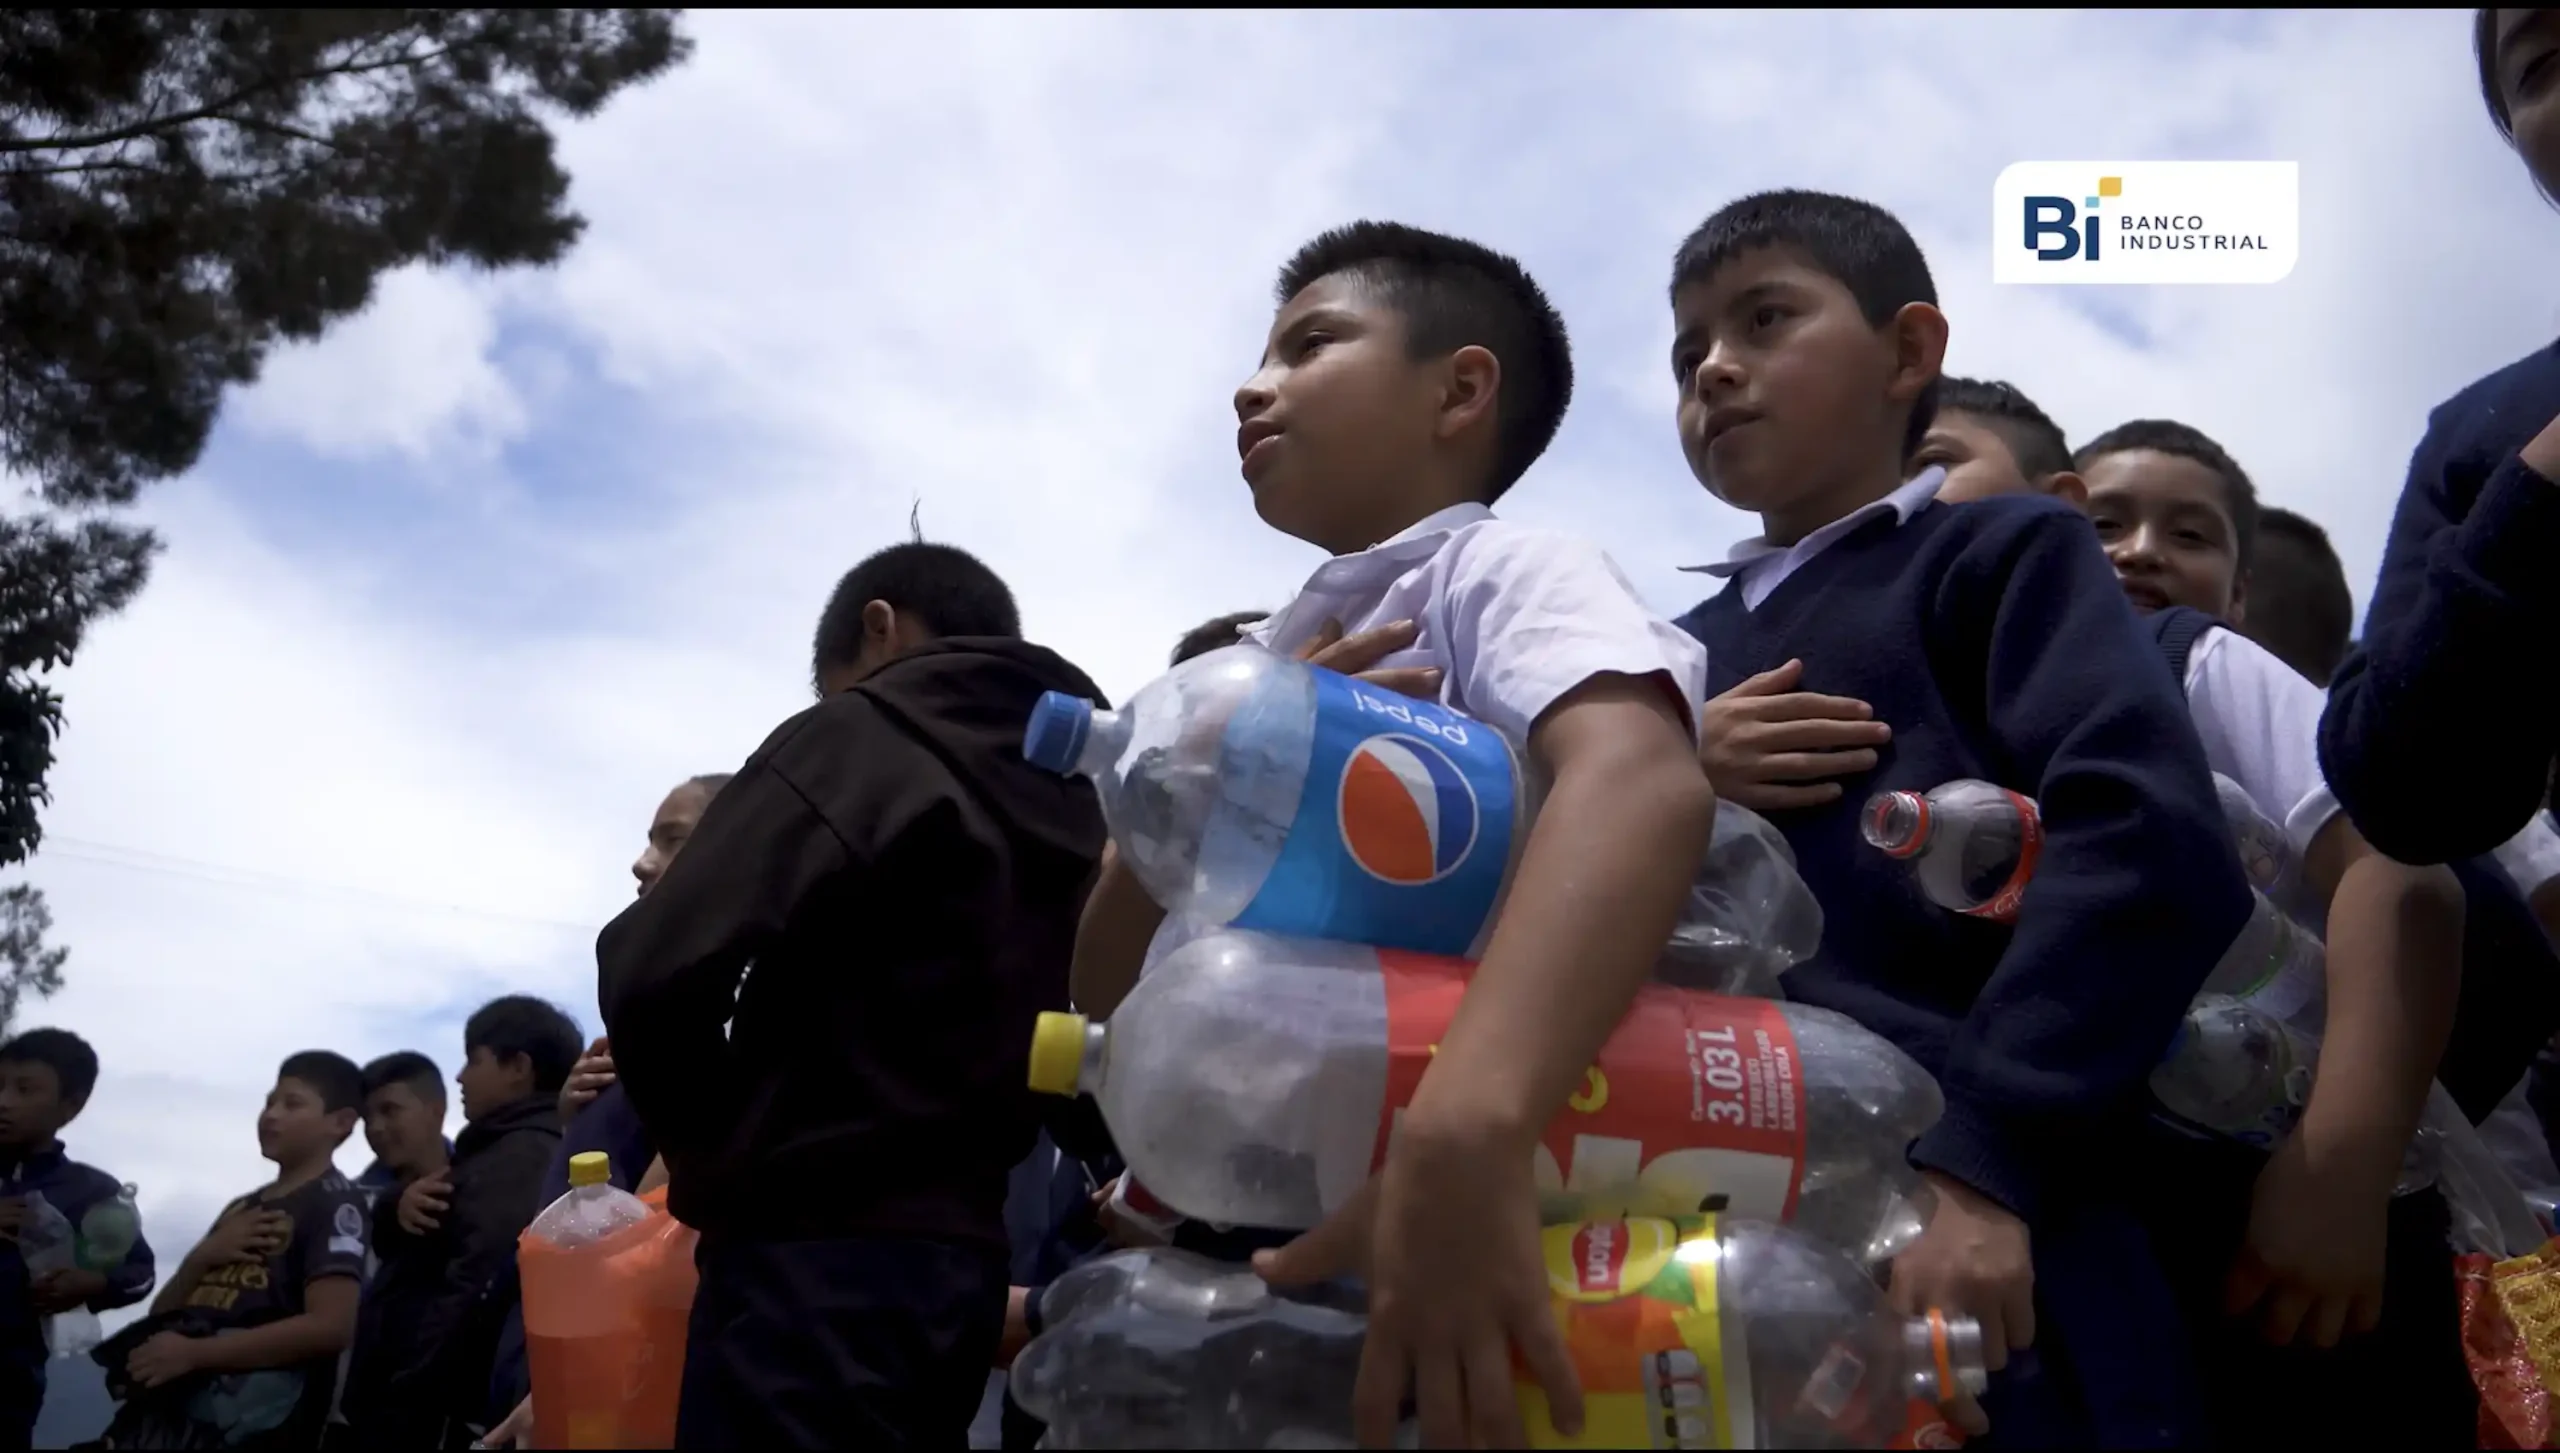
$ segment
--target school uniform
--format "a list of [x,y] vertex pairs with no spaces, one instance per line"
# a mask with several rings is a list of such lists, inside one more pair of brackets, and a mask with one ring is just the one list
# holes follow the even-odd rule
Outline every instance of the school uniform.
[[904,654],[780,726],[713,801],[668,873],[598,938],[599,992],[620,1083],[670,1170],[670,1211],[702,1236],[676,1440],[679,1447],[907,1447],[963,1445],[1001,1335],[1009,1256],[1003,1212],[1009,1173],[1032,1148],[1040,1118],[1023,1070],[1037,1014],[1064,1008],[1076,921],[1106,836],[1092,786],[1030,766],[1020,744],[1034,704],[1045,690],[1101,700],[1091,680],[1051,652],[1016,639],[948,638]]
[[2560,345],[2554,343],[2476,382],[2436,409],[2410,464],[2360,643],[2333,680],[2320,740],[2326,776],[2359,829],[2378,849],[2404,862],[2433,863],[2485,854],[2514,835],[2547,799],[2554,758],[2560,756],[2560,719],[2535,684],[2560,630],[2560,573],[2550,568],[2554,544],[2560,542],[2560,485],[2524,465],[2518,452],[2560,412]]
[[[1703,572],[1728,578],[1724,590],[1679,620],[1708,647],[1711,694],[1795,658],[1804,661],[1803,690],[1866,700],[1894,734],[1873,772],[1827,805],[1770,813],[1827,916],[1822,950],[1784,976],[1788,997],[1846,1013],[1903,1048],[1936,1076],[1947,1101],[1943,1117],[1910,1148],[1911,1161],[1972,1186],[2016,1214],[2029,1230],[2038,1303],[2037,1343],[1994,1376],[1984,1403],[1996,1445],[2182,1447],[2202,1437],[2208,1418],[2190,1330],[2202,1268],[2178,1264],[2154,1245],[2161,1219],[2238,1225],[2246,1201],[2196,1196],[2177,1175],[2192,1152],[2149,1127],[2147,1080],[2205,978],[2245,922],[2252,901],[2180,691],[2129,607],[2086,519],[2046,497],[2000,498],[1951,509],[1935,502],[1944,471],[1934,469],[1788,547],[1750,540]],[[1980,778],[2038,800],[2042,849],[2012,926],[1947,911],[1928,901],[1904,865],[1862,841],[1862,804],[1875,791],[1930,789],[1957,778]]]
[[[2236,1319],[2212,1330],[2206,1347],[2217,1429],[2231,1442],[2349,1442],[2368,1437],[2387,1444],[2427,1447],[2463,1446],[2476,1430],[2480,1402],[2462,1353],[2459,1299],[2448,1235],[2450,1212],[2443,1192],[2433,1186],[2394,1198],[2390,1209],[2381,1324],[2371,1333],[2351,1336],[2335,1349],[2269,1347],[2250,1324]],[[2200,612],[2172,606],[2144,618],[2182,686],[2209,764],[2280,821],[2298,861],[2341,810],[2319,771],[2316,734],[2325,697],[2319,688],[2261,646]],[[2484,902],[2480,913],[2465,916],[2484,930],[2466,938],[2465,986],[2484,976],[2467,973],[2472,953],[2481,954],[2483,975],[2495,981],[2508,966],[2488,961],[2504,947],[2496,926],[2501,906]],[[2305,892],[2302,902],[2279,905],[2317,934],[2327,935],[2327,903]],[[2253,1186],[2264,1159],[2253,1154],[2215,1156],[2224,1178]],[[2560,986],[2560,965],[2545,949],[2532,969]],[[2355,1390],[2389,1383],[2396,1394],[2379,1402],[2358,1397]],[[2466,1044],[2445,1057],[2448,1069],[2473,1058]],[[2199,1256],[2219,1255],[2219,1244],[2198,1248]],[[2488,1078],[2513,1080],[2513,1071],[2499,1069]]]
[[1439,510],[1376,547],[1327,560],[1282,611],[1243,629],[1246,637],[1288,655],[1314,640],[1329,619],[1351,634],[1410,619],[1419,627],[1415,644],[1378,663],[1380,668],[1437,667],[1443,674],[1438,701],[1523,743],[1546,710],[1592,677],[1611,673],[1662,681],[1693,731],[1707,663],[1699,644],[1646,606],[1605,552],[1578,537],[1504,521],[1479,502]]

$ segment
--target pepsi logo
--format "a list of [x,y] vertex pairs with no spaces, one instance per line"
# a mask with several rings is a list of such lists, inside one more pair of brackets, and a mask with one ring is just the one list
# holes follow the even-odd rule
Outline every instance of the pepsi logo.
[[1393,734],[1370,737],[1351,750],[1342,774],[1336,815],[1347,856],[1370,875],[1398,886],[1421,886],[1448,875],[1465,861],[1479,832],[1480,812],[1474,789],[1453,761],[1438,747],[1412,736]]

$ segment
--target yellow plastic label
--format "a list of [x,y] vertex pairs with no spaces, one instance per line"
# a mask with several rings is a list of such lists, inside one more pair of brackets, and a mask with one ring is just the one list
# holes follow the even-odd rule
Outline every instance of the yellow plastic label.
[[1715,1216],[1638,1218],[1548,1228],[1542,1235],[1555,1313],[1584,1391],[1584,1430],[1571,1439],[1555,1430],[1545,1393],[1525,1371],[1515,1366],[1519,1405],[1532,1449],[1714,1450],[1749,1446],[1750,1421],[1736,1416],[1729,1393],[1717,1298],[1719,1248]]

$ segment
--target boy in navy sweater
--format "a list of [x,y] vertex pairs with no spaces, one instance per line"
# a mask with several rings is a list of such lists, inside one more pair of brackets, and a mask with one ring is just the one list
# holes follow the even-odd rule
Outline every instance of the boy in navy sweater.
[[[1768,673],[1785,671],[1809,690],[1866,703],[1887,732],[1864,779],[1773,815],[1829,918],[1822,954],[1787,974],[1789,996],[1850,1014],[1920,1059],[1945,1090],[1945,1115],[1910,1151],[1939,1200],[1928,1229],[1891,1270],[1896,1305],[1976,1316],[1995,1375],[1984,1404],[1995,1439],[2026,1445],[2170,1446],[2194,1440],[2203,1416],[2187,1324],[2211,1290],[2178,1286],[2139,1213],[2176,1198],[2178,1216],[2236,1217],[2240,1210],[2170,1192],[2145,1125],[2145,1084],[2195,993],[2247,918],[2251,899],[2184,704],[2078,512],[2049,498],[2001,499],[1957,510],[1933,502],[1943,471],[1904,472],[1931,419],[1947,330],[1924,259],[1899,221],[1869,203],[1784,191],[1739,200],[1705,222],[1678,250],[1671,285],[1680,438],[1694,473],[1719,499],[1761,515],[1765,534],[1708,571],[1733,578],[1681,621],[1709,647],[1711,687],[1769,695]],[[1947,913],[1924,898],[1904,868],[1860,840],[1860,805],[1872,791],[1928,788],[1978,777],[2038,800],[2046,836],[2013,924]],[[1709,712],[1707,732],[1768,740],[1790,721]]]
[[[2463,975],[2463,891],[2450,869],[2403,866],[2373,851],[2346,818],[2318,774],[2316,741],[2322,698],[2313,683],[2225,623],[2256,618],[2265,604],[2254,577],[2263,518],[2251,480],[2219,445],[2189,426],[2154,419],[2120,426],[2070,456],[2054,423],[2009,385],[1947,379],[1939,417],[1916,458],[1953,461],[1970,498],[2046,493],[2078,502],[2091,519],[2126,593],[2175,652],[2190,713],[2213,769],[2234,781],[2285,831],[2302,865],[2303,896],[2283,905],[2331,941],[2326,1044],[2306,1115],[2271,1159],[2237,1147],[2215,1158],[2224,1181],[2251,1187],[2252,1215],[2236,1248],[2198,1237],[2195,1256],[2230,1264],[2225,1307],[2249,1319],[2212,1330],[2216,1425],[2241,1440],[2345,1441],[2368,1435],[2429,1446],[2468,1439],[2478,1406],[2461,1354],[2444,1196],[2432,1188],[2394,1197],[2406,1151],[2444,1049]],[[2395,1381],[2401,1395],[2370,1407],[2353,1390],[2378,1378]]]
[[[2323,724],[2320,750],[2330,783],[2361,830],[2382,850],[2410,862],[2436,862],[2488,853],[2525,826],[2549,797],[2560,746],[2560,718],[2543,695],[2518,689],[2518,675],[2546,662],[2560,627],[2560,574],[2549,566],[2560,537],[2560,344],[2553,343],[2479,380],[2437,408],[2411,461],[2359,648],[2338,671]],[[2479,81],[2493,122],[2514,147],[2545,199],[2560,197],[2560,89],[2548,84],[2560,49],[2560,9],[2480,8],[2473,29]]]
[[153,1253],[139,1235],[122,1261],[106,1273],[83,1267],[30,1276],[16,1245],[32,1195],[40,1194],[76,1228],[93,1207],[120,1194],[118,1181],[98,1169],[69,1159],[58,1137],[93,1092],[99,1069],[95,1051],[75,1033],[50,1028],[27,1031],[0,1047],[0,1238],[0,1353],[0,1448],[28,1448],[46,1388],[46,1321],[83,1305],[100,1312],[129,1305],[151,1292],[156,1277]]

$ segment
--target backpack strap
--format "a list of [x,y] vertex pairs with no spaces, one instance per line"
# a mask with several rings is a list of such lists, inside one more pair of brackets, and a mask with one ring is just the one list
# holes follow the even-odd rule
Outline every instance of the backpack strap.
[[2192,650],[2205,631],[2221,624],[2217,619],[2203,612],[2184,606],[2168,606],[2150,614],[2145,621],[2183,694]]

